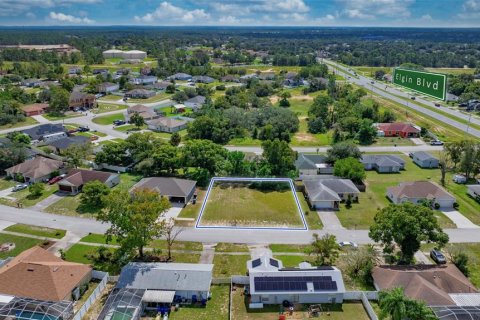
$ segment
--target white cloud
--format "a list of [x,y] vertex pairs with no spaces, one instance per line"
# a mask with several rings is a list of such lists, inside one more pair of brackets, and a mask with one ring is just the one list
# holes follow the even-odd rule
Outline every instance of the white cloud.
[[135,16],[134,19],[135,21],[143,23],[147,23],[158,22],[164,24],[170,24],[189,23],[195,24],[199,23],[204,22],[210,19],[210,14],[203,9],[187,10],[173,5],[169,2],[163,1],[155,11],[148,13],[143,16]]
[[54,21],[62,23],[71,24],[80,24],[82,23],[87,24],[91,24],[95,22],[95,21],[90,19],[86,17],[81,18],[59,12],[55,12],[51,11],[49,15],[49,18]]
[[457,17],[464,20],[479,19],[480,19],[480,0],[468,0],[466,1],[465,1],[462,7],[463,9],[461,13],[457,14]]
[[421,21],[426,22],[432,21],[434,20],[430,14],[424,14],[426,15],[422,15],[420,18]]
[[102,2],[104,0],[0,0],[0,16],[16,16],[21,15],[27,12],[30,12],[36,8],[53,8],[59,6],[68,6],[74,4],[90,5]]
[[407,18],[411,16],[411,13],[409,8],[411,4],[413,4],[414,0],[337,0],[344,8],[341,12],[342,15],[355,19],[373,19],[377,17],[402,18]]
[[480,11],[480,0],[467,0],[463,5],[463,10],[466,11],[472,11],[470,10],[476,11]]

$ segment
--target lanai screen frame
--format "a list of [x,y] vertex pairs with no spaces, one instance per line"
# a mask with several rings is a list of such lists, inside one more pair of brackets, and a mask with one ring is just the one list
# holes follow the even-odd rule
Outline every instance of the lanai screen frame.
[[[308,227],[302,207],[296,193],[295,186],[292,179],[288,178],[262,178],[240,177],[213,177],[210,182],[199,214],[195,226],[196,229],[218,229],[241,230],[264,230],[295,231],[307,231]],[[214,185],[217,181],[224,182],[281,182],[288,183],[290,190],[293,194],[297,209],[299,215],[303,224],[303,227],[246,227],[242,226],[238,227],[230,226],[216,226],[212,225],[206,226],[201,226],[201,220],[212,189]]]

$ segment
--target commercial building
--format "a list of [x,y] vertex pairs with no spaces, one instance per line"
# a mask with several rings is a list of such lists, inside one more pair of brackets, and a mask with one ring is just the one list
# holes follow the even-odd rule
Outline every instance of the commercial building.
[[138,59],[142,60],[146,58],[147,57],[147,53],[143,51],[135,50],[125,51],[114,49],[110,49],[112,50],[107,50],[102,53],[103,57],[106,58],[111,58],[132,59]]

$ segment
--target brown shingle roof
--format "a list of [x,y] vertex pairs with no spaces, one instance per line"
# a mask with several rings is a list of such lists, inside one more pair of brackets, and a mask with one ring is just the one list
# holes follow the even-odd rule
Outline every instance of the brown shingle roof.
[[53,172],[63,167],[64,165],[62,161],[55,160],[43,157],[36,157],[35,159],[29,160],[4,170],[11,175],[16,174],[21,174],[25,177],[36,179],[48,175]]
[[46,110],[49,106],[48,104],[44,103],[36,103],[34,104],[26,105],[21,107],[22,110],[27,113],[31,112],[40,111]]
[[379,290],[390,289],[397,287],[404,287],[405,295],[413,299],[425,301],[429,305],[453,305],[455,304],[448,294],[453,293],[478,293],[477,289],[473,285],[460,271],[455,265],[451,264],[441,266],[437,265],[398,266],[381,266],[375,267],[372,271],[373,278],[376,285]]
[[436,184],[429,181],[417,181],[415,182],[402,182],[397,186],[388,188],[388,192],[393,194],[395,197],[418,198],[432,199],[443,200],[448,200],[455,199],[452,195]]
[[408,123],[397,122],[395,123],[381,123],[377,124],[378,128],[383,131],[393,131],[410,132],[414,132],[419,133],[420,131],[419,129],[415,128],[412,124]]
[[110,173],[92,170],[72,169],[64,179],[58,182],[58,184],[73,185],[79,187],[83,185],[88,182],[97,180],[104,183],[113,175]]
[[90,266],[78,263],[66,262],[40,247],[37,246],[25,251],[9,262],[0,269],[0,293],[5,294],[48,301],[57,301],[69,299],[72,290],[93,270]]

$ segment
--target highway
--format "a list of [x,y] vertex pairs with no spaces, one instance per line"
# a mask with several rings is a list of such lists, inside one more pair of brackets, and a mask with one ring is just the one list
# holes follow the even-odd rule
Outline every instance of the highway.
[[[356,77],[349,75],[354,73],[348,69],[348,68],[330,60],[324,60],[329,66],[329,68],[334,70],[350,82],[369,90],[378,95],[402,105],[408,108],[422,113],[434,119],[452,126],[469,134],[477,138],[480,138],[480,131],[465,124],[455,120],[417,104],[418,103],[429,105],[433,107],[433,103],[417,96],[415,101],[410,99],[408,94],[391,86],[388,86],[385,92],[385,84],[374,81],[374,84],[370,83],[374,80],[361,75]],[[470,117],[470,116],[448,108],[441,107],[440,110],[451,115],[468,122]],[[470,118],[470,122],[480,126],[480,120],[473,116]],[[400,97],[408,98],[407,100]]]

